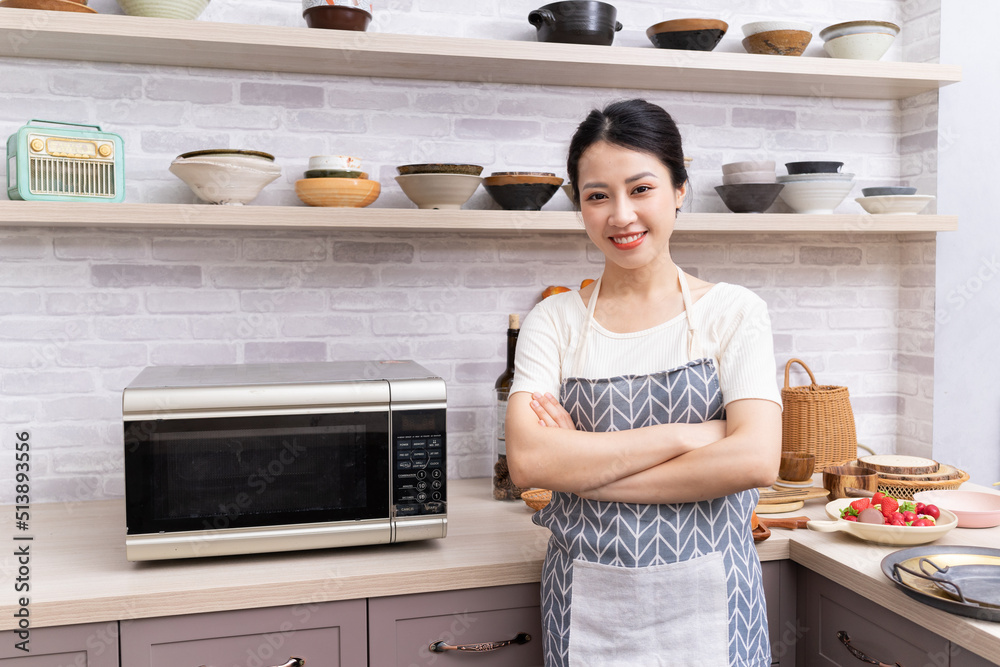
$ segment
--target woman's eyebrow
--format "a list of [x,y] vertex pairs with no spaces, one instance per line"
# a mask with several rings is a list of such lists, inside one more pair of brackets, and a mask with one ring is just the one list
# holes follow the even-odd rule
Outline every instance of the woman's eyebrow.
[[651,172],[646,171],[626,179],[625,183],[631,183],[640,179],[650,177],[656,178],[656,175]]
[[583,185],[581,190],[593,188],[606,188],[609,186],[605,183],[601,182],[591,182]]

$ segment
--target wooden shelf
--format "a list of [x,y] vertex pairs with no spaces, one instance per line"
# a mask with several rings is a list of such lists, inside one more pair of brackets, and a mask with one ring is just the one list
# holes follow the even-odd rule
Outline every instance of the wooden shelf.
[[926,63],[878,62],[812,57],[779,57],[738,53],[679,51],[636,47],[612,47],[344,31],[74,13],[4,8],[0,10],[0,56],[264,71],[515,84],[573,86],[826,97],[902,99],[961,81],[961,67]]
[[[301,206],[232,206],[157,204],[120,204],[0,201],[0,227],[98,227],[122,229],[233,229],[378,231],[535,233],[539,232],[584,233],[582,222],[576,213],[570,211],[432,210],[376,208],[317,208]],[[949,231],[957,229],[957,216],[931,215],[896,215],[840,214],[828,215],[685,213],[678,219],[677,232],[751,232],[910,233]]]

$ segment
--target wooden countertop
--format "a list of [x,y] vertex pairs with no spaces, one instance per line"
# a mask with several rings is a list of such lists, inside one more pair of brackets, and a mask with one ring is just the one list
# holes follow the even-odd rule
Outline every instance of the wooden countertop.
[[[124,504],[122,500],[36,505],[31,508],[30,531],[14,535],[13,518],[3,520],[0,536],[7,546],[0,564],[6,593],[0,601],[0,630],[14,629],[17,608],[13,582],[19,571],[13,546],[30,544],[30,609],[32,628],[241,609],[523,583],[539,581],[548,531],[531,523],[531,511],[521,502],[494,502],[488,479],[450,481],[448,536],[442,540],[277,554],[131,563],[125,559]],[[774,529],[770,538],[757,544],[761,560],[791,559],[982,656],[1000,656],[1000,625],[946,613],[911,599],[885,578],[878,567],[883,557],[899,548],[864,543],[847,534]],[[1000,547],[1000,527],[989,529],[954,529],[936,544]],[[825,499],[817,499],[791,514],[825,519]],[[13,507],[4,507],[0,516],[13,517]],[[31,542],[12,539],[31,534]]]

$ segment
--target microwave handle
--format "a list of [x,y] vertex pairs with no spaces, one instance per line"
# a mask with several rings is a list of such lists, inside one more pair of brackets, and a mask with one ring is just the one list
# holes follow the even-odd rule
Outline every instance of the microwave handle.
[[[290,657],[287,662],[279,666],[274,667],[304,667],[306,660],[301,658],[295,657]],[[199,667],[206,667],[204,664]]]

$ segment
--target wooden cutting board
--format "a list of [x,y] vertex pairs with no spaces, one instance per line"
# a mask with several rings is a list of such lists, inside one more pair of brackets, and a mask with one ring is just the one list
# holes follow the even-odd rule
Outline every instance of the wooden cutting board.
[[913,475],[936,473],[940,467],[939,463],[930,459],[919,457],[896,455],[872,455],[858,458],[858,465],[874,470],[879,473]]
[[772,514],[796,511],[800,509],[804,506],[804,502],[800,500],[791,502],[768,504],[758,504],[755,509],[756,514]]
[[911,482],[920,481],[947,481],[962,478],[962,472],[953,466],[946,464],[941,464],[939,469],[936,473],[918,474],[905,474],[877,473],[880,479]]
[[757,506],[764,505],[789,503],[817,498],[826,498],[830,492],[826,489],[821,487],[810,487],[805,489],[789,489],[785,488],[775,489],[760,489],[760,497]]

